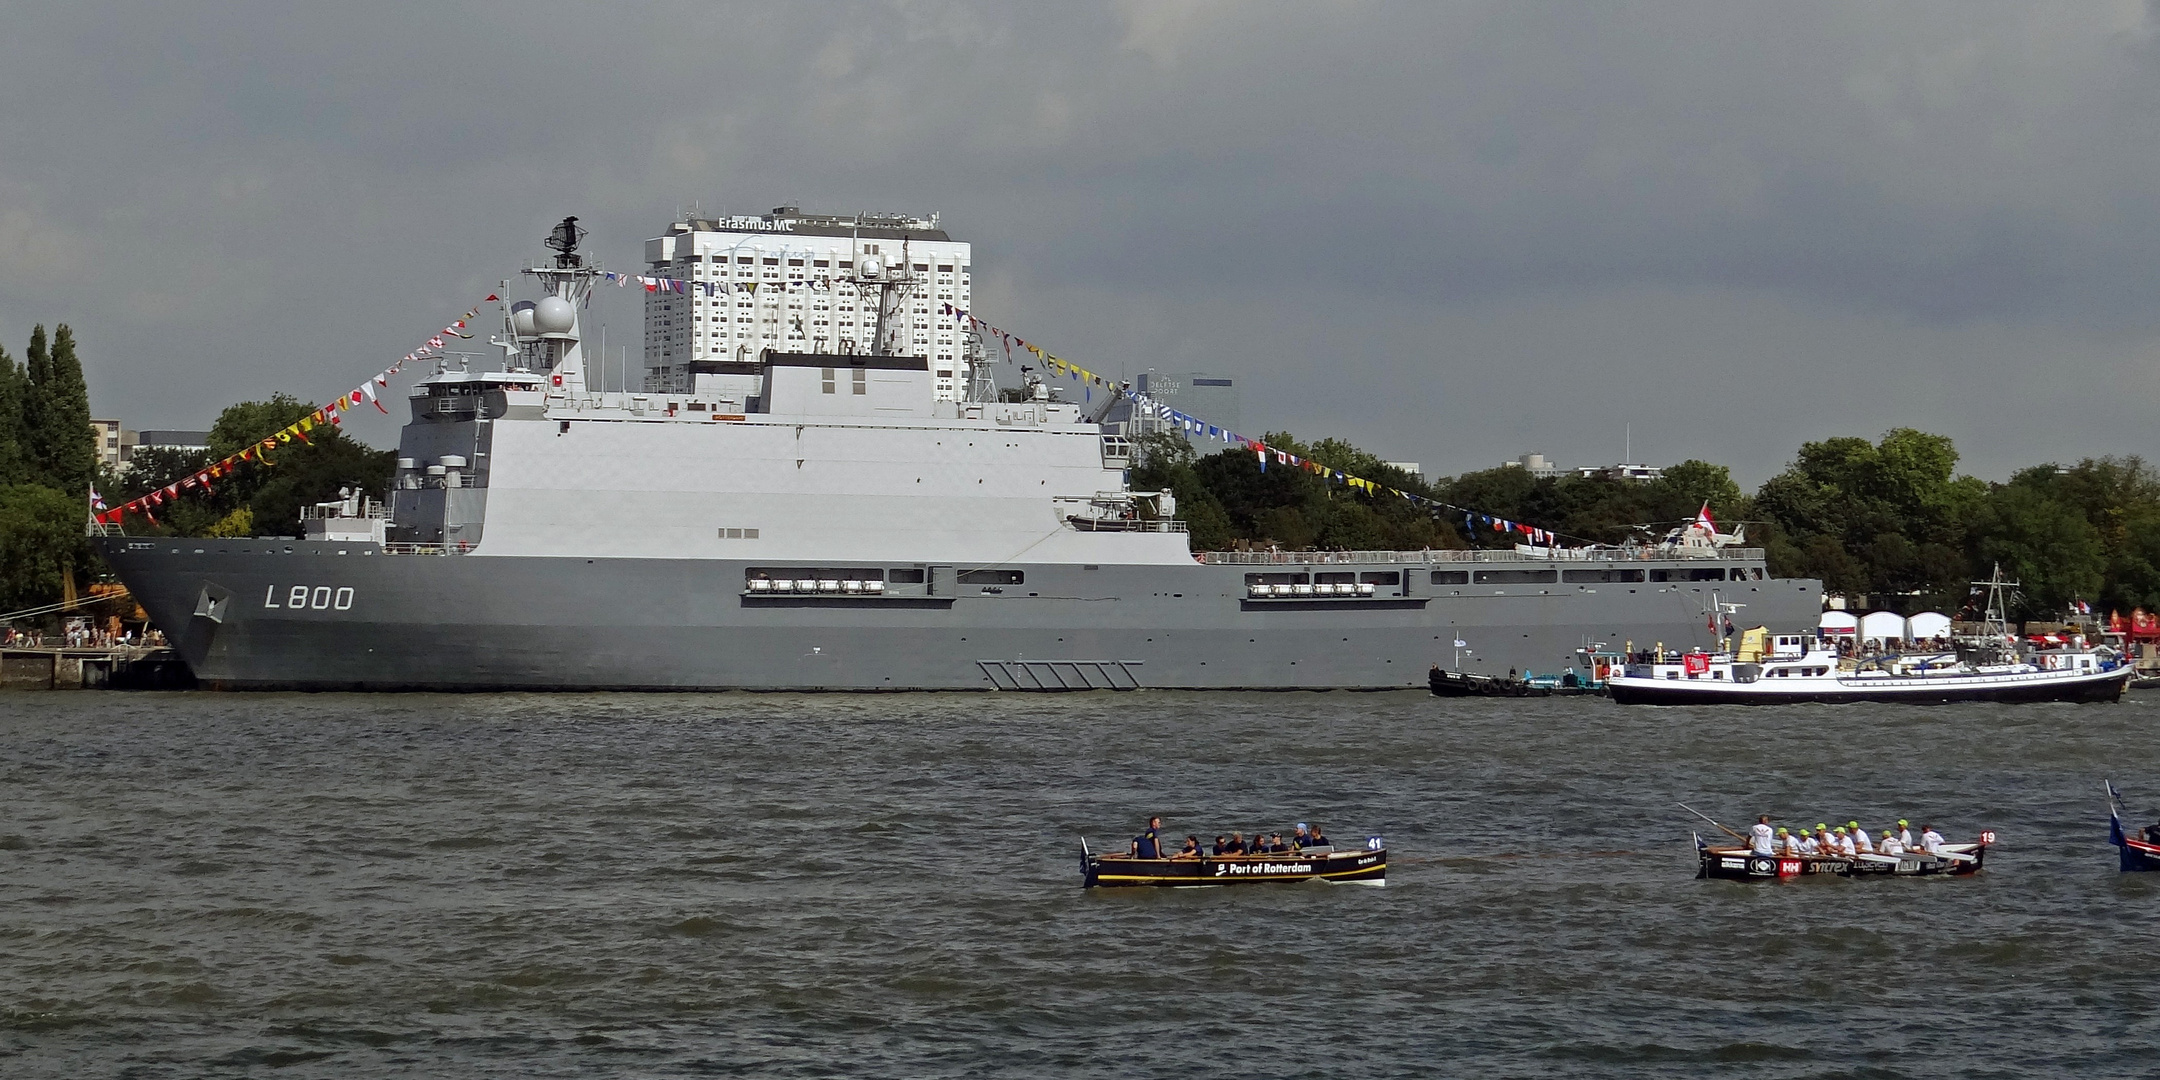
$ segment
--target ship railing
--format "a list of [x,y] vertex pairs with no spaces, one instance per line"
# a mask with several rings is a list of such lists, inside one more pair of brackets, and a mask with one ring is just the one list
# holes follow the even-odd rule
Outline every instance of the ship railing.
[[1066,522],[1078,531],[1107,532],[1153,532],[1184,533],[1188,532],[1188,523],[1182,520],[1168,519],[1094,517],[1068,514]]
[[[1200,562],[1210,564],[1241,565],[1402,563],[1407,564],[1563,562],[1638,562],[1671,560],[1684,557],[1655,548],[1594,548],[1556,549],[1538,554],[1506,550],[1318,551],[1227,551],[1194,553]],[[1724,548],[1717,553],[1720,559],[1736,561],[1762,561],[1764,548]]]
[[463,554],[469,552],[474,545],[468,542],[462,542],[454,544],[405,542],[390,542],[382,545],[382,552],[387,555],[446,555]]

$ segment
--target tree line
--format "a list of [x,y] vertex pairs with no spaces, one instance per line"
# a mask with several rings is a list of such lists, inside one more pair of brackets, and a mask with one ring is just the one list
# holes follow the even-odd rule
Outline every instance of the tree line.
[[[1846,436],[1803,444],[1787,467],[1752,493],[1741,490],[1726,467],[1693,459],[1666,469],[1660,479],[1644,482],[1578,476],[1538,477],[1509,465],[1429,481],[1386,466],[1376,456],[1334,439],[1305,444],[1286,433],[1269,434],[1267,445],[1442,503],[1551,530],[1570,543],[1620,544],[1656,540],[1707,505],[1722,530],[1744,522],[1749,546],[1762,547],[1774,576],[1820,578],[1829,592],[1956,612],[1969,605],[1971,585],[1997,566],[2022,584],[2012,601],[2017,618],[2052,618],[2079,600],[2097,611],[2160,610],[2160,473],[2138,457],[2087,458],[2070,465],[2039,464],[1996,483],[1957,473],[1958,453],[1948,437],[1900,427],[1874,441]],[[1348,488],[1297,468],[1263,465],[1251,451],[1236,449],[1205,455],[1174,433],[1136,441],[1133,487],[1172,490],[1196,551],[1255,546],[1333,550],[1508,547],[1525,539],[1411,500]]]
[[43,324],[36,326],[20,363],[0,345],[0,609],[13,610],[73,597],[94,564],[85,537],[88,495],[98,467],[98,449],[90,421],[86,386],[71,327],[58,324],[49,338]]

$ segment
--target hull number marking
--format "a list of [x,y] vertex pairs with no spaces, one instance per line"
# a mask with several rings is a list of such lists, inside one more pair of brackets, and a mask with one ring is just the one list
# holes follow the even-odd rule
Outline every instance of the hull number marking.
[[263,606],[267,609],[316,610],[350,611],[354,601],[354,588],[348,587],[293,585],[288,590],[276,585],[269,585],[267,589]]

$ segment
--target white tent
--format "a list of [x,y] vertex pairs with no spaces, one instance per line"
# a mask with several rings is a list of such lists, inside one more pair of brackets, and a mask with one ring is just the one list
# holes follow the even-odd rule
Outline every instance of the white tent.
[[1858,618],[1847,611],[1834,610],[1822,612],[1818,625],[1820,636],[1827,638],[1852,637],[1857,636]]
[[1936,612],[1921,612],[1906,619],[1908,639],[1918,641],[1950,636],[1952,621],[1949,616]]
[[1859,637],[1864,640],[1872,640],[1883,642],[1903,640],[1906,628],[1906,620],[1895,612],[1877,611],[1862,616],[1859,621]]

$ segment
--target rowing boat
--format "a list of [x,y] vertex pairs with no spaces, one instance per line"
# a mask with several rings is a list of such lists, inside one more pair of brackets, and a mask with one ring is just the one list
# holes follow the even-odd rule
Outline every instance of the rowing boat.
[[1826,875],[1852,878],[1894,876],[1970,875],[1981,870],[1987,848],[1996,840],[1994,832],[1981,832],[1977,843],[1940,845],[1935,853],[1913,850],[1895,856],[1874,854],[1797,856],[1760,854],[1743,845],[1713,845],[1694,833],[1700,866],[1697,878],[1750,881],[1771,880],[1810,875]]
[[1144,859],[1127,855],[1093,853],[1083,838],[1082,870],[1084,887],[1190,887],[1316,881],[1384,886],[1388,854],[1379,837],[1371,837],[1362,850],[1315,850],[1285,854],[1237,855]]
[[2151,826],[2137,832],[2126,830],[2121,820],[2119,794],[2110,781],[2106,785],[2110,803],[2110,842],[2119,848],[2120,856],[2120,870],[2124,872],[2139,872],[2160,870],[2160,825]]

